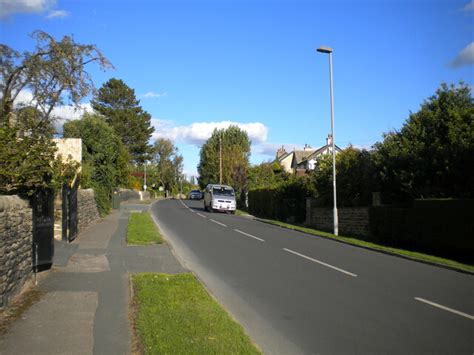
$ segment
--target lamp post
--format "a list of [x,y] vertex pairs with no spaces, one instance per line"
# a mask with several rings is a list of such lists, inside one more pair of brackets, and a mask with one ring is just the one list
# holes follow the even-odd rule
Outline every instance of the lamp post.
[[145,192],[147,188],[147,180],[146,182],[147,178],[146,180],[147,176],[146,177],[147,171],[146,172],[147,167],[147,162],[145,159],[144,164],[144,184],[143,188]]
[[222,131],[219,136],[219,183],[222,184]]
[[322,46],[317,49],[318,52],[328,54],[329,56],[329,64],[330,86],[330,98],[331,120],[331,134],[333,166],[333,211],[334,233],[336,235],[338,235],[338,213],[337,208],[336,185],[336,161],[335,154],[336,156],[335,145],[334,122],[334,114],[333,91],[333,87],[332,64],[332,55],[333,49],[329,47]]

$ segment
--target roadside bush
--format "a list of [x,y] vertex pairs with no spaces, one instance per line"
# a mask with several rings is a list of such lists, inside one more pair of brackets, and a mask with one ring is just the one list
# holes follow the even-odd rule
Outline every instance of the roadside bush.
[[305,220],[306,212],[306,197],[313,196],[314,190],[310,178],[306,176],[294,177],[274,188],[262,188],[249,191],[248,199],[249,201],[249,212],[254,215],[259,217],[280,220],[284,221],[301,223]]
[[[349,146],[336,155],[336,187],[338,207],[346,207],[369,206],[371,203],[372,192],[378,190],[378,184],[375,170],[370,152]],[[327,155],[319,160],[318,166],[311,175],[316,192],[317,203],[321,206],[333,206],[332,166],[332,156]]]
[[390,132],[384,135],[384,141],[375,145],[374,160],[381,182],[381,190],[383,199],[385,203],[409,201],[418,198],[474,198],[474,103],[470,86],[460,82],[458,86],[442,84],[435,94],[424,102],[418,112],[411,113],[400,130]]
[[129,170],[128,166],[129,156],[120,138],[115,134],[113,130],[100,116],[87,114],[81,120],[71,121],[64,124],[64,138],[82,138],[82,153],[84,169],[83,168],[81,183],[84,188],[92,188],[95,190],[96,202],[101,215],[107,214],[111,206],[111,199],[113,190],[118,187],[127,185]]
[[426,200],[414,200],[412,205],[398,206],[391,205],[371,207],[369,213],[371,240],[380,244],[420,251],[472,264],[474,263],[474,240],[473,236],[474,224],[472,217],[474,213],[474,199],[428,199]]

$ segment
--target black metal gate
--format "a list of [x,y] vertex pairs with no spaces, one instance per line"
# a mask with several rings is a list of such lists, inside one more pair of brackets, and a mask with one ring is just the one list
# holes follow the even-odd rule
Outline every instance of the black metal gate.
[[77,202],[77,198],[78,182],[76,181],[71,188],[68,184],[63,185],[62,194],[62,239],[70,242],[74,240],[77,236],[78,232],[78,223]]
[[41,189],[36,191],[32,198],[33,218],[33,243],[32,247],[33,259],[33,268],[44,267],[49,267],[52,265],[54,253],[54,194],[52,190],[48,189]]

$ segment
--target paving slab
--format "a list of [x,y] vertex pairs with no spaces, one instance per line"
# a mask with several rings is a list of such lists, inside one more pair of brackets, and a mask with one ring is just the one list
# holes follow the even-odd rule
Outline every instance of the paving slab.
[[25,312],[20,321],[16,322],[10,329],[7,337],[0,339],[0,354],[92,354],[94,343],[93,331],[94,319],[98,303],[98,294],[94,292],[49,292],[36,304]]
[[174,256],[168,244],[148,246],[127,246],[125,237],[130,213],[137,210],[143,211],[150,210],[148,205],[122,203],[121,208],[93,225],[83,232],[71,243],[55,242],[56,248],[52,270],[46,272],[46,276],[40,278],[38,289],[46,295],[12,324],[6,333],[0,336],[0,354],[129,354],[131,350],[131,335],[129,317],[129,279],[131,274],[141,272],[182,273],[187,271]]

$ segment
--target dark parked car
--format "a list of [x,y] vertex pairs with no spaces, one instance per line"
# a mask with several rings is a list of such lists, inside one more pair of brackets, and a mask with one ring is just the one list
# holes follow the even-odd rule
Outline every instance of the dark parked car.
[[203,197],[202,192],[199,190],[193,190],[189,193],[188,198],[191,200],[201,200]]

